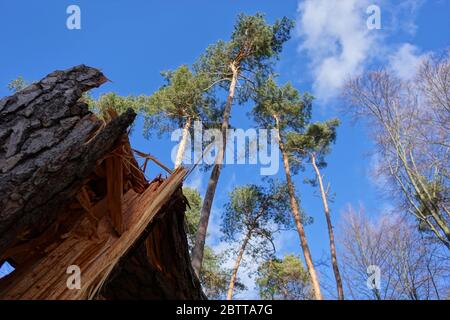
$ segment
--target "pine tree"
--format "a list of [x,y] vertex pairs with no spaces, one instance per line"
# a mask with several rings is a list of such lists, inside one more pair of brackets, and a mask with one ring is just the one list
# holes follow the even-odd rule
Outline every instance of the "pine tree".
[[131,108],[136,111],[139,111],[144,101],[145,97],[143,96],[122,96],[112,92],[99,95],[98,99],[94,99],[91,95],[85,94],[82,98],[89,106],[91,110],[92,110],[101,116],[105,116],[108,109],[113,109],[119,114],[121,114],[129,108]]
[[[205,246],[205,252],[203,266],[199,279],[202,285],[203,290],[209,299],[223,299],[226,295],[231,277],[232,271],[224,266],[226,257],[226,253],[222,252],[218,253],[209,246]],[[202,199],[200,194],[197,190],[187,187],[183,187],[183,193],[187,200],[188,206],[185,215],[185,227],[188,243],[190,253],[191,252],[197,231],[202,203]],[[241,291],[247,288],[237,279],[236,282],[236,287],[237,291]]]
[[11,92],[17,92],[25,88],[29,84],[27,81],[26,82],[22,76],[18,76],[18,77],[10,82],[7,87]]
[[166,82],[164,85],[146,100],[143,110],[145,114],[144,134],[148,137],[152,129],[157,129],[159,133],[170,132],[177,128],[183,128],[182,135],[177,152],[174,168],[178,168],[182,163],[183,157],[186,151],[188,138],[192,124],[196,120],[200,120],[208,122],[211,118],[213,107],[213,99],[207,94],[207,90],[211,83],[211,80],[206,73],[193,73],[187,65],[182,65],[178,69],[171,71],[161,72]]
[[330,244],[330,252],[332,260],[332,264],[337,286],[338,299],[343,301],[344,295],[342,281],[339,269],[337,258],[335,242],[328,201],[328,195],[329,191],[325,189],[322,175],[320,169],[326,166],[325,156],[331,152],[331,144],[335,143],[336,135],[336,129],[339,124],[339,119],[334,119],[324,122],[318,122],[308,125],[304,133],[291,132],[287,134],[286,141],[287,148],[293,152],[297,157],[310,163],[316,175],[316,179],[312,180],[313,186],[318,184],[326,218]]
[[[212,77],[213,81],[211,85],[212,89],[218,86],[227,91],[227,98],[222,115],[221,129],[223,141],[217,153],[207,188],[202,209],[200,222],[192,257],[192,265],[197,274],[200,274],[207,231],[213,200],[220,175],[226,147],[227,137],[227,130],[229,126],[231,110],[236,95],[238,102],[245,102],[255,90],[255,86],[259,79],[266,77],[271,71],[274,58],[277,58],[282,49],[283,43],[290,39],[290,32],[293,26],[293,22],[285,17],[271,25],[267,24],[262,14],[257,14],[253,16],[247,16],[241,13],[237,20],[231,38],[228,42],[220,41],[208,48],[205,53],[194,66],[198,72],[205,73]],[[238,82],[240,82],[240,88],[236,91]]]
[[273,128],[277,130],[279,147],[282,157],[290,199],[290,203],[305,260],[310,277],[314,293],[314,297],[318,300],[322,299],[319,281],[313,262],[306,236],[298,202],[295,195],[295,188],[292,178],[291,170],[294,169],[294,174],[298,169],[299,165],[291,151],[286,147],[286,137],[289,132],[303,132],[311,117],[312,96],[308,94],[300,95],[298,91],[289,83],[279,88],[271,76],[267,81],[260,85],[256,98],[256,105],[253,111],[254,119],[264,128]]
[[230,200],[225,206],[225,210],[221,227],[224,236],[223,240],[229,243],[239,243],[239,248],[228,289],[227,299],[231,301],[239,268],[245,254],[250,254],[254,260],[262,257],[266,257],[274,253],[273,236],[276,231],[281,227],[289,227],[290,223],[287,186],[273,181],[271,181],[266,188],[255,185],[247,185],[235,188],[230,194]]
[[312,298],[311,291],[310,281],[308,272],[304,268],[300,258],[291,254],[283,257],[283,259],[273,258],[265,261],[258,267],[256,282],[260,297],[266,300],[308,300]]

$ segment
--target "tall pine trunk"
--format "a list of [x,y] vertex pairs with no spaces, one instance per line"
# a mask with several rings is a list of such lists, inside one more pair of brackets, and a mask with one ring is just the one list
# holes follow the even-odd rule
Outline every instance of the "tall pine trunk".
[[246,236],[242,244],[236,261],[233,270],[232,276],[230,280],[229,287],[227,293],[227,300],[232,300],[233,292],[235,285],[235,284],[237,277],[237,273],[241,263],[246,247],[250,239],[251,235],[251,231],[249,231]]
[[335,277],[339,301],[344,299],[344,295],[342,281],[339,270],[337,259],[333,228],[331,220],[330,215],[326,193],[323,185],[323,181],[322,176],[316,162],[315,156],[312,153],[311,158],[311,162],[316,174],[319,183],[320,191],[327,223],[330,245],[330,251],[332,259],[332,264]]
[[191,118],[187,116],[186,122],[183,128],[182,136],[177,152],[175,164],[174,169],[176,169],[181,166],[186,148],[187,144],[187,140],[189,133],[189,132],[191,125]]
[[[313,263],[312,258],[301,219],[301,217],[295,195],[295,189],[291,177],[289,161],[286,152],[285,147],[281,138],[279,131],[278,131],[278,140],[279,146],[282,156],[286,177],[290,199],[290,203],[300,240],[303,253],[310,277],[315,299],[318,300],[322,300],[322,297],[318,277]],[[278,119],[275,118],[276,121],[278,125]],[[277,129],[279,130],[279,126],[277,125]]]
[[229,126],[229,119],[233,102],[237,80],[238,74],[238,69],[233,62],[230,66],[233,73],[229,88],[229,92],[225,106],[221,128],[222,136],[222,148],[219,148],[217,155],[215,159],[215,163],[209,180],[202,207],[200,220],[195,243],[192,253],[192,265],[197,275],[200,275],[208,226],[211,209],[223,162],[225,153],[227,137],[227,130]]

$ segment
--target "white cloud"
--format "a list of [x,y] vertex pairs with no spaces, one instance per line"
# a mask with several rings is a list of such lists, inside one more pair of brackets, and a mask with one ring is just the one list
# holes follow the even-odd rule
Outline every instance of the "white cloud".
[[[302,41],[298,50],[306,55],[310,61],[309,67],[313,78],[313,94],[322,101],[326,101],[338,95],[342,86],[349,77],[355,76],[366,70],[372,63],[391,64],[401,77],[408,77],[407,68],[418,61],[417,48],[408,43],[396,44],[388,41],[390,36],[400,33],[414,34],[417,28],[415,21],[419,9],[425,0],[403,0],[392,4],[385,0],[375,1],[381,9],[381,30],[368,30],[366,22],[371,13],[366,13],[367,8],[375,2],[369,0],[304,0],[299,3],[298,10],[298,35]],[[397,48],[401,48],[396,53]]]
[[417,16],[420,8],[425,2],[425,0],[403,0],[400,2],[395,2],[393,3],[385,0],[382,7],[387,9],[385,10],[390,12],[390,29],[397,31],[402,31],[410,35],[415,35],[418,28],[416,21]]
[[354,75],[362,71],[364,64],[371,54],[373,46],[376,40],[375,31],[370,31],[366,25],[366,10],[369,4],[367,0],[305,0],[299,4],[298,10],[299,16],[299,27],[298,32],[303,41],[299,49],[305,52],[311,60],[311,70],[314,77],[313,89],[317,96],[325,100],[335,95],[348,76]]
[[408,43],[404,43],[404,44],[400,46],[398,50],[389,56],[389,67],[400,79],[404,80],[408,80],[412,78],[416,73],[417,69],[422,61],[426,56],[426,54],[419,54],[419,49],[415,46]]

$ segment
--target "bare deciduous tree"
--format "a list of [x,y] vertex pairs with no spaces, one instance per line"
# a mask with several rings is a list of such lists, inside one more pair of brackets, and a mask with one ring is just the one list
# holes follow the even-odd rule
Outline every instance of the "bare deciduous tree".
[[[355,299],[373,299],[377,300],[390,299],[407,299],[414,300],[445,299],[449,294],[450,260],[447,250],[432,240],[423,239],[423,235],[406,217],[395,214],[381,215],[375,220],[371,220],[365,214],[363,209],[356,210],[349,206],[342,216],[338,237],[341,249],[344,282],[347,290],[347,295]],[[372,289],[366,285],[370,271],[369,266],[377,266],[380,271],[380,287]]]
[[450,126],[450,64],[449,51],[444,56],[438,57],[432,56],[423,61],[414,79],[409,81],[400,80],[388,70],[375,71],[350,80],[345,87],[345,95],[351,105],[351,112],[358,118],[362,118],[369,122],[377,148],[377,154],[380,160],[376,172],[382,176],[390,192],[398,201],[399,209],[413,215],[417,220],[421,230],[433,234],[450,250],[450,216],[449,205],[450,193],[449,182]]

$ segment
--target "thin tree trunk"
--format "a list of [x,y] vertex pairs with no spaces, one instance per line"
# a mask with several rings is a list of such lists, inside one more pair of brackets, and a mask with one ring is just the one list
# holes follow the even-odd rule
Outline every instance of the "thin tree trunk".
[[330,246],[330,251],[332,259],[332,264],[337,286],[338,298],[340,300],[344,300],[344,295],[342,281],[339,270],[337,259],[333,228],[330,216],[328,202],[325,190],[323,185],[323,181],[322,176],[319,169],[316,164],[316,160],[314,155],[312,153],[311,158],[311,162],[317,176],[319,183],[320,190],[326,218],[329,236]]
[[182,136],[177,152],[175,164],[174,169],[176,169],[181,166],[186,148],[187,144],[187,139],[189,134],[189,130],[191,125],[191,118],[187,116],[186,122],[183,128]]
[[227,294],[227,300],[232,300],[233,292],[235,284],[237,277],[237,273],[248,242],[250,239],[251,235],[251,231],[249,231],[246,236],[243,242],[233,269],[232,277],[231,277]]
[[219,148],[208,184],[202,207],[200,220],[194,247],[192,251],[192,265],[197,275],[200,275],[203,258],[204,249],[210,214],[214,197],[220,174],[225,153],[227,137],[227,130],[229,126],[229,118],[234,97],[238,74],[238,68],[232,63],[230,66],[232,70],[233,74],[230,85],[226,105],[224,110],[223,119],[221,127],[222,136],[223,140],[222,144],[222,148]]
[[433,287],[434,290],[436,294],[437,300],[441,300],[438,289],[437,288],[436,283],[434,279],[434,277],[430,269],[429,264],[428,262],[427,264],[427,270],[430,276],[430,279],[432,283]]
[[[321,292],[317,274],[313,263],[312,258],[307,241],[298,206],[295,196],[295,191],[291,176],[289,163],[285,148],[280,136],[279,131],[278,133],[279,147],[282,155],[288,187],[290,198],[290,203],[298,232],[300,239],[301,245],[305,260],[309,273],[314,294],[315,300],[322,300]],[[278,119],[275,118],[278,123]],[[277,124],[277,129],[279,127]]]

